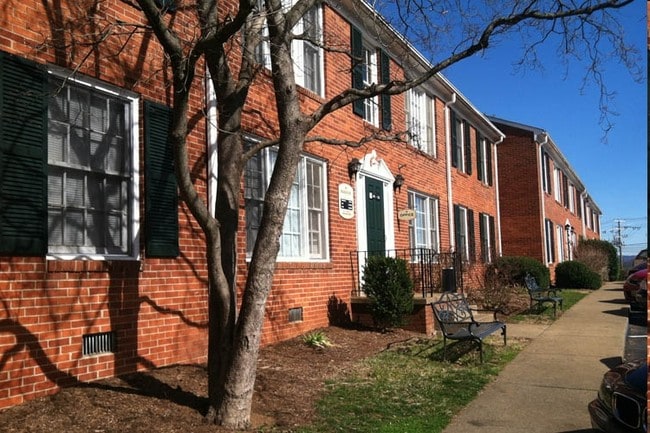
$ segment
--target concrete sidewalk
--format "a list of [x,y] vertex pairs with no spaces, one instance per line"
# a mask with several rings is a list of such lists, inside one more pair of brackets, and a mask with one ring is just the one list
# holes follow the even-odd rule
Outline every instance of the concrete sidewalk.
[[627,304],[623,303],[622,282],[607,283],[600,289],[589,294],[552,324],[547,326],[508,324],[508,336],[523,336],[532,338],[531,343],[501,372],[496,380],[487,386],[478,397],[457,415],[442,433],[592,433],[587,404],[595,398],[603,375],[610,367],[619,363],[623,353],[624,337],[627,321]]

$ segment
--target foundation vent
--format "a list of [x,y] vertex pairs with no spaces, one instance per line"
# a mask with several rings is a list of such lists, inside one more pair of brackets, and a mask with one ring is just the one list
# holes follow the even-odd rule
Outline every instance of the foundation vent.
[[295,322],[299,322],[303,320],[303,308],[301,307],[296,307],[298,308],[293,308],[289,309],[288,319],[289,323]]
[[82,335],[82,356],[89,356],[107,353],[114,353],[116,348],[116,338],[115,333],[111,331],[112,332],[107,332]]

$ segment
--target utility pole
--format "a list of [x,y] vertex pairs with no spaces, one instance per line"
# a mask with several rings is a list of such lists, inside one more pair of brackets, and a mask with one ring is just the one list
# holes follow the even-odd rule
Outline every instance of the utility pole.
[[629,236],[624,232],[627,230],[636,230],[641,228],[638,226],[630,226],[624,225],[625,221],[621,219],[615,220],[616,226],[613,230],[614,234],[613,245],[617,247],[619,251],[619,255],[620,269],[623,269],[622,249],[624,245],[623,239]]

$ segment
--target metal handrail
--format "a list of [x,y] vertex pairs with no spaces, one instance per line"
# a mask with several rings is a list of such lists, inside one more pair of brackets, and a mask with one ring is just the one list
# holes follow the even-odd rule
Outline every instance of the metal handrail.
[[362,284],[363,278],[363,267],[369,256],[374,255],[379,255],[404,259],[408,264],[409,272],[414,284],[414,294],[419,294],[424,298],[443,291],[456,290],[463,291],[463,276],[462,261],[460,255],[454,252],[442,253],[431,249],[421,248],[410,248],[406,249],[397,249],[381,251],[350,251],[352,281],[353,285],[352,296],[363,296]]

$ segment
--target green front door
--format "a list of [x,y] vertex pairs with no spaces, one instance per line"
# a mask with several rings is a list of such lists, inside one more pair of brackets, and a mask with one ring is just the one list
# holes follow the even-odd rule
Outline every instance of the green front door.
[[366,201],[365,199],[366,213],[367,247],[368,251],[381,252],[385,252],[385,236],[384,213],[383,188],[383,182],[366,177]]

